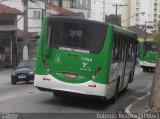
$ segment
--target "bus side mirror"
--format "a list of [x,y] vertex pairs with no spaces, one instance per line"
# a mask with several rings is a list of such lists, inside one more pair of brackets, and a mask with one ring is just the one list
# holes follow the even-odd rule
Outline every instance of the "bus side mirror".
[[47,58],[49,58],[50,54],[50,48],[45,47],[44,50],[44,56]]

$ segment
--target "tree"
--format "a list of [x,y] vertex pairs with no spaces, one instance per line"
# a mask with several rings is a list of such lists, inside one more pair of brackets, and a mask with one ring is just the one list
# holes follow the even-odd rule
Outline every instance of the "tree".
[[[158,61],[156,67],[154,76],[152,84],[151,93],[149,102],[149,106],[152,111],[155,111],[160,110],[160,49],[159,47]],[[154,41],[159,41],[160,43],[160,22],[158,22],[158,32],[154,37]]]
[[158,33],[154,33],[153,40],[156,42],[160,42],[160,32]]

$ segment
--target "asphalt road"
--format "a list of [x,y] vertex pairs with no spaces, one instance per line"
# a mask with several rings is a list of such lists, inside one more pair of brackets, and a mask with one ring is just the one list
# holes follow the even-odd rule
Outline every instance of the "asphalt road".
[[[123,93],[119,96],[119,98],[115,104],[103,103],[100,100],[87,98],[72,98],[74,97],[66,98],[60,98],[54,97],[52,93],[48,92],[42,92],[37,89],[33,86],[33,83],[29,83],[27,84],[24,82],[20,82],[16,85],[12,85],[10,79],[10,77],[11,69],[0,70],[0,113],[40,113],[39,116],[42,117],[42,115],[40,114],[44,113],[97,113],[115,113],[119,112],[124,111],[126,107],[138,98],[146,94],[150,89],[152,80],[153,80],[153,72],[143,72],[141,68],[137,66],[135,73],[134,82],[129,85],[128,90],[127,92]],[[86,114],[82,114],[83,116]],[[62,115],[65,116],[64,114]]]

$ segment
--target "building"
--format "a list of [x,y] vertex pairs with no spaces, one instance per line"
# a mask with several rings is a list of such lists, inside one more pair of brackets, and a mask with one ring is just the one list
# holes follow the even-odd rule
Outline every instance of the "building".
[[103,22],[105,22],[105,0],[48,0],[48,2],[53,4],[64,8],[75,12],[77,13],[84,14],[80,16],[85,16],[83,17],[82,18],[95,20]]
[[[39,36],[41,28],[42,18],[43,18],[42,16],[44,13],[45,6],[44,2],[40,1],[36,1],[32,0],[33,1],[28,1],[28,33],[28,40],[27,38],[28,44],[28,53],[30,57],[28,58],[35,58],[37,49]],[[19,63],[22,59],[23,61],[23,46],[25,45],[24,42],[22,34],[23,34],[24,21],[24,17],[19,15],[18,14],[17,21],[17,27],[18,25],[17,31],[17,60]],[[16,8],[21,11],[23,12],[24,10],[23,4],[23,0],[16,0],[16,3],[15,0],[8,0],[6,1],[2,1],[1,4],[14,8]],[[22,32],[21,34],[19,37],[20,32]]]
[[[146,13],[142,15],[142,14],[137,15],[139,16],[138,22],[139,20],[138,24],[143,25],[146,23],[144,22],[153,22],[153,8],[154,10],[153,1],[155,0],[139,0],[139,5],[140,3],[139,8],[139,13],[145,12],[143,13]],[[153,23],[152,23],[147,24],[153,26]]]
[[110,14],[112,15],[106,15],[105,18],[106,23],[116,24],[117,26],[121,26],[121,15],[117,15],[117,16],[114,14]]
[[144,25],[145,23],[145,21],[153,21],[152,12],[153,7],[152,6],[152,0],[122,0],[122,1],[123,4],[127,4],[127,7],[126,8],[122,8],[122,26],[126,27],[140,25]]
[[[28,1],[28,32],[31,32],[35,34],[35,33],[39,34],[40,33],[41,25],[42,17],[42,13],[45,8],[45,6],[44,2],[33,0],[32,1],[32,2],[29,0]],[[1,2],[1,4],[14,8],[15,8],[23,12],[23,0],[16,0],[16,3],[15,0],[9,0]],[[18,16],[18,20],[17,24],[19,29],[22,30],[23,30],[23,22],[24,20],[22,16]]]
[[157,22],[160,21],[160,0],[152,0],[153,2],[153,9],[154,7],[153,11],[153,15],[154,27],[157,28]]
[[135,18],[133,19],[134,18],[129,18],[135,15],[136,13],[136,8],[135,10],[136,6],[136,1],[134,0],[122,0],[122,4],[126,4],[127,6],[122,8],[121,10],[122,16],[122,21],[121,25],[124,27],[132,26],[136,24],[136,22]]
[[22,12],[14,8],[9,7],[5,5],[0,4],[0,65],[1,69],[3,67],[7,67],[16,66],[17,64],[17,56],[16,39],[17,23],[17,17],[18,15],[22,15]]
[[[36,0],[28,0],[28,40],[27,38],[28,44],[28,50],[29,58],[35,58],[38,46],[38,42],[40,34],[41,28],[42,20],[45,15],[68,15],[73,14],[75,13],[71,11],[63,8],[58,7],[54,5],[49,4],[45,2],[43,1],[45,0],[40,1]],[[19,63],[22,59],[23,61],[23,48],[24,44],[23,35],[24,20],[23,16],[18,14],[16,21],[17,21],[16,23],[18,27],[16,27],[17,33],[17,60]],[[23,0],[16,0],[16,3],[15,0],[8,0],[6,1],[1,2],[2,4],[7,6],[16,8],[20,11],[23,11]]]
[[54,4],[46,3],[46,7],[47,11],[46,9],[46,15],[49,15],[47,16],[52,15],[56,15],[69,16],[75,15],[75,11],[74,13],[73,11],[62,8],[55,5]]
[[[140,25],[145,25],[146,22],[148,24],[146,25],[153,26],[155,29],[157,25],[157,23],[160,19],[160,0],[122,0],[123,4],[126,3],[127,3],[128,6],[126,8],[122,8],[122,26],[126,27]],[[149,30],[151,31],[155,30],[153,29]],[[144,14],[141,13],[146,13]]]

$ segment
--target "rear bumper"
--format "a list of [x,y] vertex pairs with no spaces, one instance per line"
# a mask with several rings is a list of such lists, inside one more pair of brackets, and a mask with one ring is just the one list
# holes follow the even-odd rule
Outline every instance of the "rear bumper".
[[[49,92],[58,91],[66,92],[70,93],[84,95],[97,96],[106,97],[108,100],[110,96],[111,97],[107,92],[108,88],[107,84],[102,84],[96,83],[92,81],[84,82],[86,83],[75,84],[63,82],[56,79],[53,76],[49,75],[35,75],[34,84],[34,86],[38,88],[39,90],[44,91],[51,91]],[[43,80],[43,79],[47,79],[48,80]]]
[[156,67],[156,63],[151,63],[144,61],[140,61],[139,64],[141,67],[148,67],[155,68]]
[[49,92],[58,93],[64,96],[68,96],[81,97],[96,97],[94,98],[98,97],[96,98],[101,98],[101,96],[97,96],[85,94],[83,94],[72,92],[64,91],[60,90],[46,89],[48,88],[35,87],[37,88],[41,91],[45,91]]

